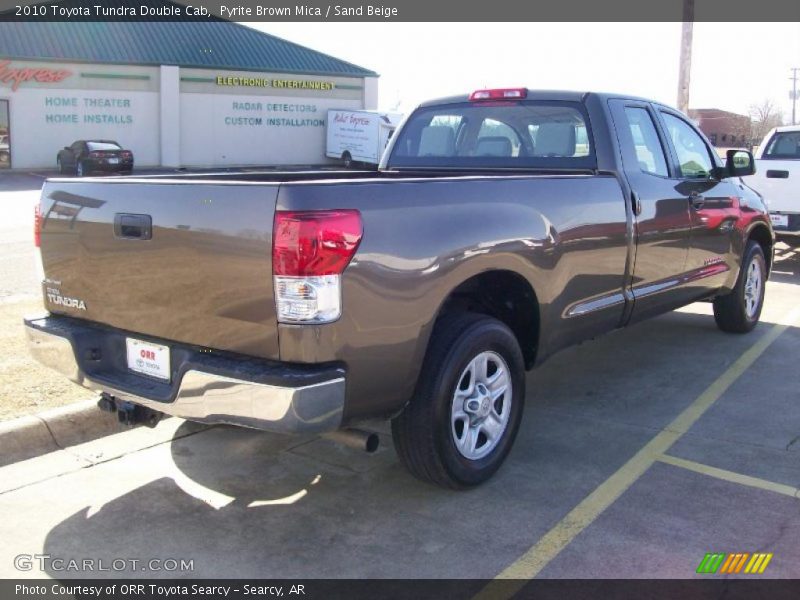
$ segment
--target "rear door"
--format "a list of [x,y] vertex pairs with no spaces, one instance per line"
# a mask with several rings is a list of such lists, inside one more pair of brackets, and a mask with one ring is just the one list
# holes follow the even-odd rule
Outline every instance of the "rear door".
[[166,180],[48,180],[42,190],[41,252],[46,279],[43,283],[45,306],[49,311],[99,323],[130,332],[132,337],[148,337],[268,358],[279,358],[271,260],[272,228],[278,185]]
[[667,143],[659,126],[658,117],[648,103],[620,99],[609,101],[621,149],[624,172],[632,190],[631,204],[634,208],[636,248],[631,290],[635,300],[631,320],[639,320],[685,303],[685,293],[682,287],[685,276],[691,230],[691,220],[686,196],[677,188],[681,180],[677,178],[668,156]]

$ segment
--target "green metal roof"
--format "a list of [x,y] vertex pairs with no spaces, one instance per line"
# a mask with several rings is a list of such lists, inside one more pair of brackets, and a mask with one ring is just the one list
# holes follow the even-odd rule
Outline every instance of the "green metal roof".
[[173,22],[165,21],[133,22],[129,21],[17,22],[0,22],[0,59],[55,60],[77,62],[151,65],[175,65],[183,67],[356,77],[377,76],[375,72],[305,47],[233,22],[219,20]]

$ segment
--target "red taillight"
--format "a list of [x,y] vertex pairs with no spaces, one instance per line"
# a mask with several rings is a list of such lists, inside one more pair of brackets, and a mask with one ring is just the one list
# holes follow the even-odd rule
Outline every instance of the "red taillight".
[[132,157],[132,153],[129,151],[125,151],[121,152],[121,157],[124,158],[130,158]]
[[41,244],[41,229],[42,219],[41,210],[39,204],[35,205],[34,220],[34,239],[35,247],[39,248]]
[[294,276],[313,276],[334,275],[342,273],[352,258],[361,240],[363,232],[360,214],[357,210],[327,210],[325,211],[278,211],[275,215],[273,237],[273,271],[275,275]]
[[507,100],[519,99],[523,99],[527,97],[527,88],[505,88],[503,89],[491,89],[479,90],[472,92],[469,97],[469,101]]
[[105,155],[101,152],[90,152],[88,155],[89,158],[101,158]]

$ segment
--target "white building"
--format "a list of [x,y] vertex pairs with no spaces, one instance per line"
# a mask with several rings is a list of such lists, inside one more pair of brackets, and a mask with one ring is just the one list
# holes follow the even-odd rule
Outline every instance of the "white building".
[[377,105],[377,73],[229,21],[191,21],[187,22],[62,22],[0,23],[0,138],[7,136],[10,160],[0,157],[0,166],[24,169],[55,168],[57,151],[79,139],[112,139],[134,152],[136,166],[203,166],[325,164],[325,124],[327,109],[374,109]]

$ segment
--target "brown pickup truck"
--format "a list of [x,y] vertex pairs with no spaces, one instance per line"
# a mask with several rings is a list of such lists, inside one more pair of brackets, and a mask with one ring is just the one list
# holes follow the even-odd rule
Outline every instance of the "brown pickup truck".
[[644,99],[591,93],[539,92],[522,88],[481,91],[422,104],[407,118],[387,149],[378,172],[284,172],[46,181],[37,214],[37,242],[41,251],[46,316],[25,319],[32,351],[40,361],[102,395],[99,405],[129,422],[154,421],[163,413],[208,423],[226,423],[279,432],[335,433],[340,439],[375,441],[353,427],[366,420],[392,419],[393,439],[401,461],[419,478],[450,487],[468,487],[490,478],[508,454],[520,424],[525,398],[525,372],[568,345],[699,300],[713,301],[715,320],[723,331],[748,332],[758,323],[773,253],[774,235],[763,202],[739,178],[753,172],[753,158],[747,151],[730,151],[724,165],[692,122],[673,109]]

